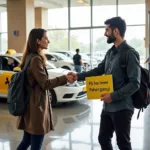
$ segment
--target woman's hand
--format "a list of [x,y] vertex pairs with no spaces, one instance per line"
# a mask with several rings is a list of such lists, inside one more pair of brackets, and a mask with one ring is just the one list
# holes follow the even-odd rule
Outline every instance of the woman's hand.
[[72,83],[76,81],[77,79],[77,74],[73,73],[74,72],[70,72],[65,76],[67,77],[67,81],[70,83]]

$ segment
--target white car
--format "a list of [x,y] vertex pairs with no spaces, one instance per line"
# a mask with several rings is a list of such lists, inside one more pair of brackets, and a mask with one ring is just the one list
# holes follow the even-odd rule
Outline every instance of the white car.
[[64,55],[62,54],[49,52],[45,52],[45,55],[48,61],[52,63],[57,67],[60,68],[58,67],[63,68],[69,70],[70,70],[74,71],[75,69],[74,65],[73,60],[72,60]]
[[[72,60],[73,60],[73,57],[76,53],[73,51],[68,51],[70,50],[66,51],[65,50],[63,51],[56,51],[56,53],[64,54],[66,56]],[[83,61],[84,66],[83,70],[86,71],[88,71],[90,68],[90,62],[83,59],[85,58],[82,58],[82,59],[82,63]]]
[[[84,53],[80,53],[81,57],[82,57],[82,61],[85,67],[85,71],[87,71],[91,69],[91,66],[90,57]],[[73,57],[76,53],[73,51],[68,51],[70,50],[66,51],[57,51],[57,53],[59,53],[63,54],[71,59],[73,59]],[[92,67],[94,68],[98,66],[98,64],[96,60],[94,58],[92,61]]]
[[[66,85],[60,86],[50,90],[52,94],[52,105],[56,104],[58,102],[66,102],[80,100],[85,99],[87,96],[85,92],[84,91],[85,86],[85,82],[77,82],[77,81],[72,84],[67,83]],[[11,77],[15,72],[12,70],[16,67],[17,67],[21,60],[22,54],[17,54],[11,55],[8,54],[4,55],[0,55],[0,97],[7,98],[8,88],[8,86],[10,82]],[[69,71],[65,69],[60,68],[56,68],[53,64],[47,62],[47,69],[49,76],[49,78],[52,78],[67,74]]]
[[89,56],[88,55],[84,53],[80,53],[80,54],[82,58],[82,59],[86,61],[90,64],[92,63],[92,68],[94,68],[98,66],[98,64],[96,60],[94,59],[91,61]]
[[93,53],[93,57],[95,57],[99,63],[105,58],[106,52],[107,51],[98,51]]
[[66,51],[68,50],[63,50],[59,51],[56,51],[56,53],[60,53],[63,54],[71,59],[73,59],[73,57],[75,53],[74,51],[68,51],[70,50]]

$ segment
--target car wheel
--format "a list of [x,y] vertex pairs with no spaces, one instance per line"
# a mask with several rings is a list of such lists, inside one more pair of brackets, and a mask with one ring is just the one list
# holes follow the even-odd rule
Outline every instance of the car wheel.
[[61,67],[64,69],[71,70],[69,67],[65,66]]
[[54,90],[50,90],[51,95],[52,97],[51,101],[51,105],[54,106],[57,104],[57,99],[56,94]]

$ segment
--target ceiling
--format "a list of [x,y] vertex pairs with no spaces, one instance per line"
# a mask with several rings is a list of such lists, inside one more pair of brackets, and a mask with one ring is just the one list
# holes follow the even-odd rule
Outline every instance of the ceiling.
[[[67,7],[68,5],[68,0],[34,0],[35,4],[34,2],[35,7],[53,8],[58,8]],[[93,0],[93,4],[94,6],[105,5],[115,5],[116,1],[117,0]],[[123,5],[124,4],[144,4],[145,2],[145,0],[119,0],[119,4]],[[85,4],[89,4],[90,2],[90,0],[82,0],[85,2],[79,3],[78,4],[77,0],[71,0],[71,6],[85,6]],[[6,1],[8,0],[0,0],[0,11],[6,11]]]

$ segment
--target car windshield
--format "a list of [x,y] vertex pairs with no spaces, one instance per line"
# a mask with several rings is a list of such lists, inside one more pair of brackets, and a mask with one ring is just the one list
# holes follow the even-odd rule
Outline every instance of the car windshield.
[[70,58],[69,58],[63,54],[54,54],[54,57],[58,60],[70,60]]
[[73,59],[73,57],[75,53],[69,51],[67,52]]
[[[48,61],[46,61],[47,66],[46,67],[47,71],[49,69],[56,69],[56,68],[53,64]],[[20,61],[22,58],[22,56],[18,56],[15,58],[18,58]]]
[[72,51],[61,51],[57,52],[57,53],[65,55],[66,57],[72,60],[75,53]]

